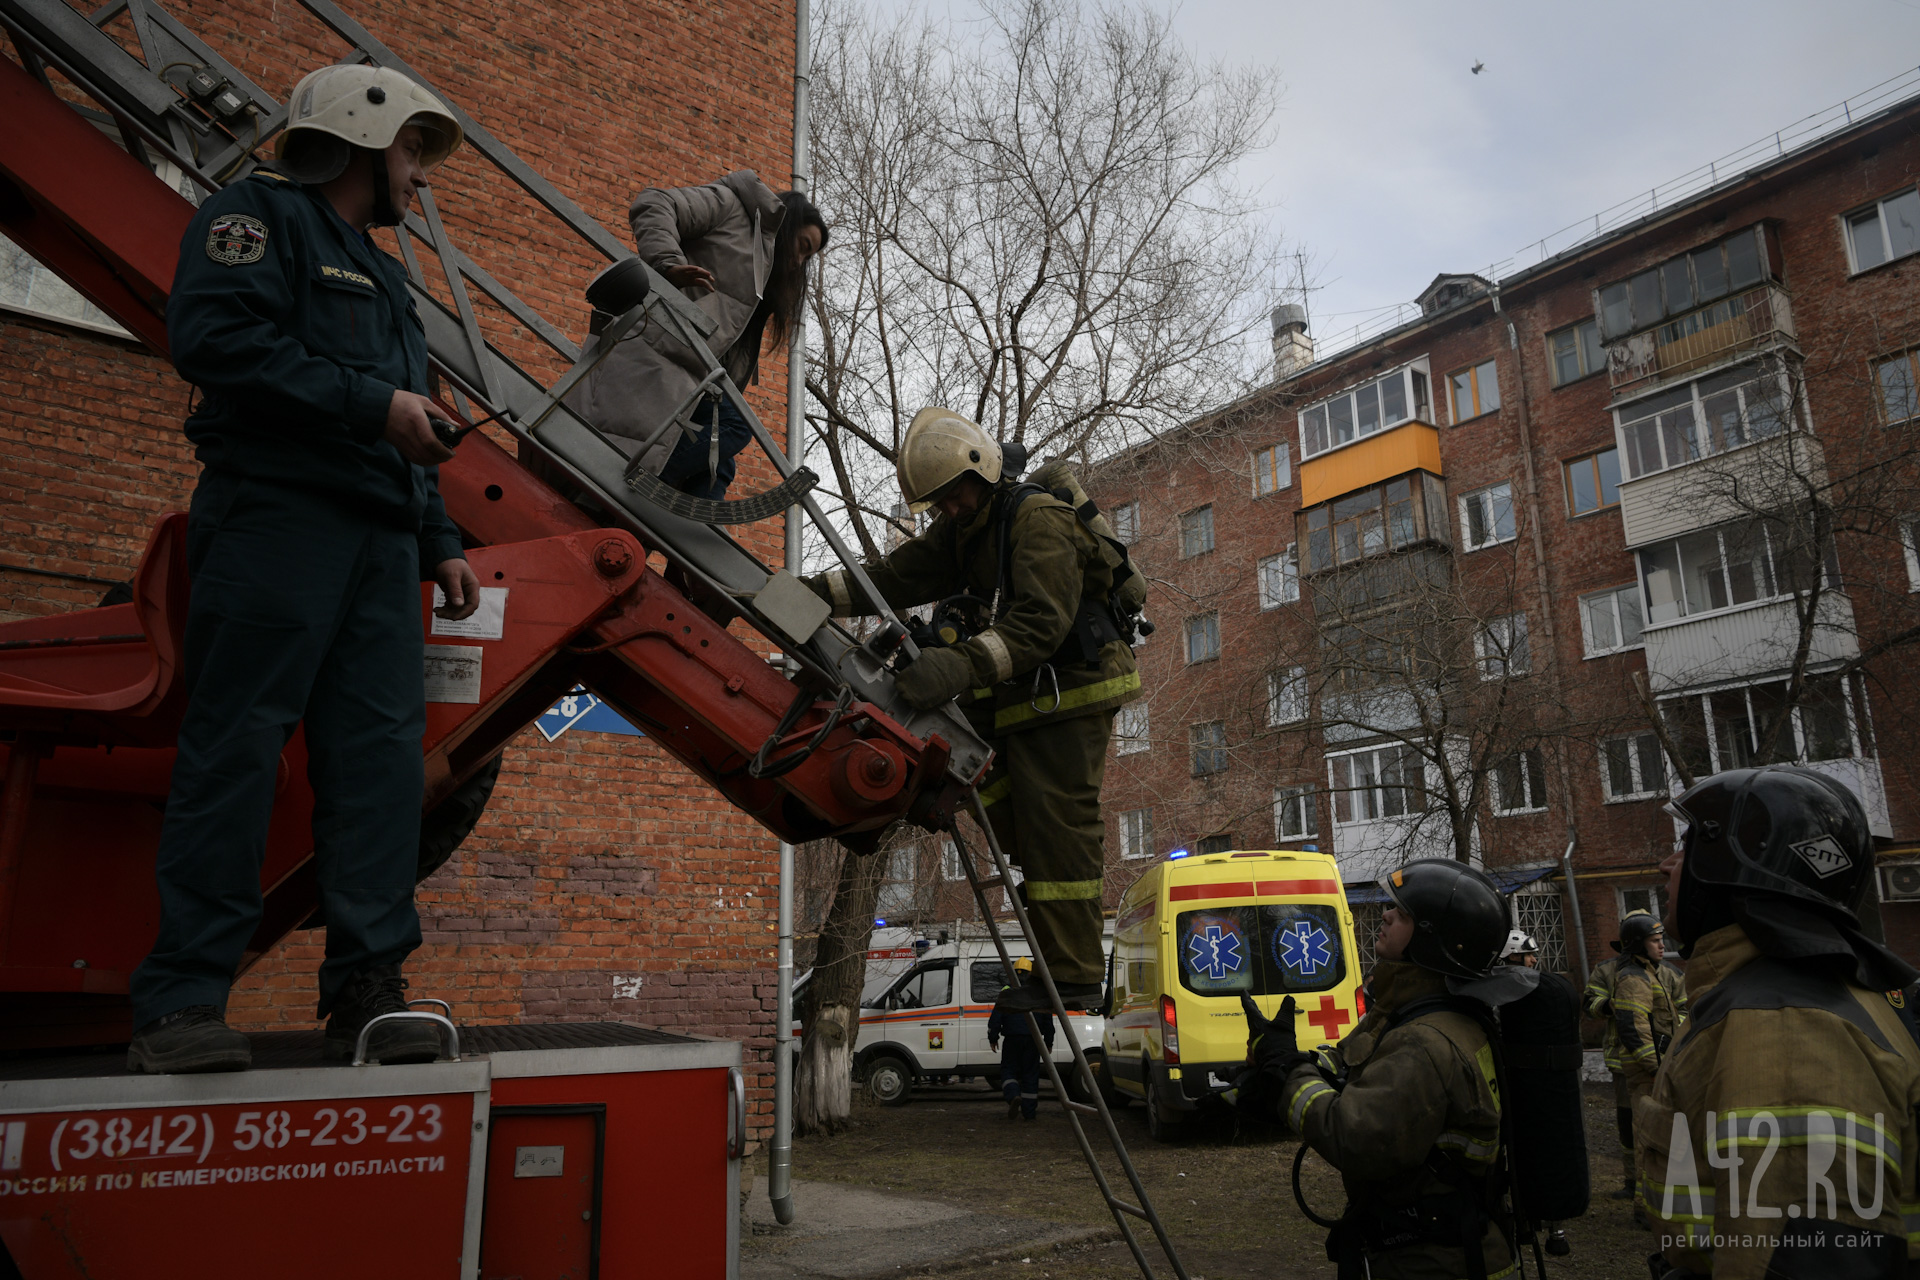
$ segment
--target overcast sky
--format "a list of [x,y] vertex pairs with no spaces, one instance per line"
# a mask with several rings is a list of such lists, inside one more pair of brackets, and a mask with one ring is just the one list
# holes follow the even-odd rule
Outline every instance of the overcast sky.
[[1275,143],[1243,175],[1262,188],[1282,232],[1320,260],[1320,289],[1311,298],[1315,332],[1328,338],[1381,305],[1411,299],[1440,271],[1481,271],[1551,232],[1759,139],[1920,64],[1920,0],[1677,0],[1568,4],[1483,0],[1392,4],[1366,0],[1187,0],[1176,9],[1179,32],[1204,56],[1267,61],[1278,67],[1285,87]]

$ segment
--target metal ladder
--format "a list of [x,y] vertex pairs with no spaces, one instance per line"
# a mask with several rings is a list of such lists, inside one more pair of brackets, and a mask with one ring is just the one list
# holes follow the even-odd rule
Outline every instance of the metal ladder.
[[[984,880],[977,875],[972,855],[955,821],[945,829],[955,845],[962,868],[1006,972],[1015,985],[1021,985],[998,924],[985,895],[989,889],[1004,888],[1022,934],[1029,940],[1034,974],[1047,993],[1059,1025],[1073,1051],[1073,1067],[1092,1103],[1077,1102],[1070,1096],[1051,1053],[1041,1055],[1050,1081],[1065,1112],[1085,1161],[1143,1277],[1153,1280],[1156,1274],[1129,1219],[1140,1218],[1150,1226],[1176,1280],[1190,1280],[1178,1252],[1143,1185],[1101,1093],[1032,930],[1024,901],[1015,891],[1009,863],[994,833],[977,789],[969,796],[973,815],[984,837],[995,874]],[[1116,1194],[1082,1121],[1082,1116],[1098,1116],[1106,1138],[1127,1179],[1137,1203],[1130,1203]],[[1043,1043],[1036,1014],[1025,1014],[1035,1045]]]

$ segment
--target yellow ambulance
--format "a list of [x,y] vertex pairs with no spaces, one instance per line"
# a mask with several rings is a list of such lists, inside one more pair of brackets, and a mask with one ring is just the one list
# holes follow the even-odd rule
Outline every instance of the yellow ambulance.
[[1240,996],[1247,993],[1272,1018],[1286,995],[1295,997],[1297,1037],[1303,1047],[1339,1041],[1365,1012],[1351,914],[1334,858],[1312,851],[1251,851],[1191,855],[1177,851],[1146,871],[1125,893],[1119,905],[1109,960],[1109,997],[1098,1083],[1111,1106],[1136,1099],[1145,1102],[1150,1133],[1158,1140],[1170,1140],[1179,1126],[1204,1111],[1219,1109],[1245,1054],[1246,1024]]

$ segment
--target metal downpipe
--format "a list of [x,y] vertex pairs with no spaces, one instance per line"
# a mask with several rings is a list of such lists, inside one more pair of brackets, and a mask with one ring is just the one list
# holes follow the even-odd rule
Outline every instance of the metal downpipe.
[[[774,1039],[774,1132],[769,1150],[768,1193],[776,1221],[783,1226],[794,1221],[791,1175],[795,1046],[792,1037],[795,849],[783,840],[779,846],[779,871],[776,1024]],[[806,194],[810,189],[809,84],[810,80],[810,0],[796,0],[792,189]],[[805,310],[789,332],[786,454],[798,466],[805,455]],[[797,576],[801,569],[804,525],[799,507],[789,507],[785,522],[785,567]]]
[[1568,842],[1561,859],[1561,865],[1566,902],[1571,914],[1575,935],[1582,988],[1590,979],[1587,942],[1571,860],[1577,837],[1570,829]]

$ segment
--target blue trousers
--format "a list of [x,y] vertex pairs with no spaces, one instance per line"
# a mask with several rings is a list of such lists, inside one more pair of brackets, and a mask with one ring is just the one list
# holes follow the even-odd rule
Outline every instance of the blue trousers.
[[669,486],[697,497],[722,500],[737,472],[736,457],[752,440],[751,429],[744,415],[729,400],[721,399],[718,410],[720,438],[719,462],[710,479],[709,456],[713,430],[714,401],[705,401],[692,415],[692,420],[705,428],[697,435],[689,437],[682,433],[659,478]]
[[1037,1113],[1039,1079],[1042,1067],[1041,1050],[1030,1035],[1009,1033],[1002,1038],[1001,1080],[1004,1097],[1009,1103],[1018,1101],[1025,1116],[1032,1117]]
[[422,941],[413,900],[423,786],[424,688],[418,539],[321,496],[209,472],[194,492],[187,534],[192,589],[183,667],[188,695],[157,858],[161,919],[157,942],[131,981],[135,1028],[189,1005],[225,1006],[229,988],[262,912],[261,873],[282,750],[304,720],[314,805],[312,831],[327,939],[319,980],[320,1014],[325,1017],[345,980],[360,969],[403,961]]

